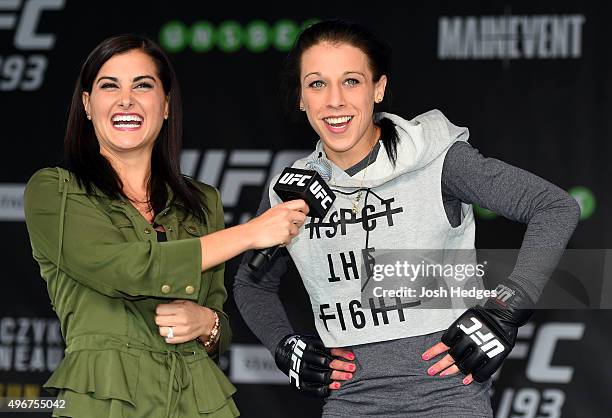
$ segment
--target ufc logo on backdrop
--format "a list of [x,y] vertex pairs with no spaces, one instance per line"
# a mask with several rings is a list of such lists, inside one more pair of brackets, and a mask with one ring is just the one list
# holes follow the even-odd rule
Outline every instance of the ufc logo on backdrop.
[[289,370],[289,375],[290,383],[294,383],[297,388],[300,388],[299,373],[301,363],[305,347],[306,349],[306,344],[303,340],[298,340],[293,349],[293,352],[291,358],[291,370]]
[[474,324],[468,327],[462,324],[458,325],[461,330],[467,335],[479,346],[481,350],[485,352],[490,359],[501,353],[504,352],[505,348],[501,342],[495,338],[491,332],[484,334],[479,331],[483,325],[476,317],[470,317],[470,319]]
[[[14,41],[14,45],[17,49],[26,50],[49,50],[53,48],[55,43],[55,35],[47,33],[45,34],[38,33],[37,30],[42,13],[46,10],[58,10],[63,9],[66,0],[32,0],[24,2],[20,0],[2,0],[0,3],[0,30],[11,30],[15,29]],[[21,15],[17,14],[21,8]]]
[[0,54],[0,91],[35,91],[41,88],[44,82],[49,61],[46,55],[39,53],[23,53],[20,51],[50,51],[54,48],[56,41],[56,35],[52,33],[39,33],[38,30],[44,11],[58,11],[64,8],[65,0],[31,0],[24,2],[20,0],[0,0],[0,35],[4,31],[14,31],[13,47],[21,52],[8,55]]
[[[216,187],[220,190],[225,212],[225,220],[227,224],[245,223],[253,216],[252,212],[257,206],[244,207],[243,193],[250,188],[257,188],[261,190],[263,186],[286,167],[292,165],[296,160],[304,157],[309,154],[310,150],[302,150],[238,149],[225,150],[221,149],[200,150],[196,149],[184,149],[181,156],[181,168],[183,173]],[[261,191],[256,196],[261,196]]]

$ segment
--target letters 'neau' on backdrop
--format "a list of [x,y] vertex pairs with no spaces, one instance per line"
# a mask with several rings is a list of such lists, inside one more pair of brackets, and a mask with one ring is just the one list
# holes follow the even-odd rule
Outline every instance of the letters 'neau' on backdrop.
[[[390,84],[393,101],[386,109],[408,118],[438,107],[457,125],[470,127],[471,143],[485,155],[498,158],[537,174],[567,190],[581,203],[582,219],[570,244],[571,248],[609,248],[612,243],[609,193],[612,112],[611,95],[612,53],[607,43],[612,36],[607,6],[598,2],[530,2],[528,6],[513,2],[480,2],[467,8],[433,1],[419,7],[317,3],[280,7],[224,7],[186,2],[85,2],[58,0],[8,0],[0,2],[0,92],[4,164],[0,168],[0,222],[5,233],[1,246],[3,274],[0,310],[0,396],[45,396],[40,387],[63,356],[63,343],[32,253],[23,219],[22,196],[24,184],[36,169],[56,164],[60,155],[68,105],[81,62],[99,41],[115,33],[135,32],[155,38],[171,56],[181,82],[185,113],[183,172],[221,188],[228,226],[248,219],[256,209],[267,179],[313,147],[316,138],[305,123],[290,124],[281,109],[278,92],[281,63],[301,27],[319,18],[342,17],[365,23],[389,42],[395,52]],[[606,417],[612,404],[605,385],[612,375],[605,354],[612,341],[609,329],[611,311],[552,311],[538,311],[532,323],[521,330],[519,342],[498,378],[492,396],[497,417]],[[285,384],[286,378],[276,370],[271,357],[248,330],[230,298],[227,305],[235,335],[231,351],[223,358],[223,368],[238,387],[237,402],[245,417],[309,417],[318,415],[321,403],[296,396]],[[477,246],[484,248],[519,248],[524,227],[478,208]],[[297,330],[312,328],[312,314],[299,276],[292,270],[283,278],[282,297]],[[231,290],[237,260],[228,263],[226,285]]]

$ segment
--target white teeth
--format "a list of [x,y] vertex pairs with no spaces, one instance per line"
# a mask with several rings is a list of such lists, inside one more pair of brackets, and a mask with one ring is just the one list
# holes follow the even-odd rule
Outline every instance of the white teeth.
[[119,122],[137,122],[141,123],[143,122],[143,118],[139,116],[135,115],[116,115],[114,116],[113,116],[112,120],[114,123]]
[[343,117],[336,117],[324,118],[324,121],[329,124],[341,124],[349,122],[352,118],[352,116],[345,116]]
[[125,124],[121,123],[123,124],[115,124],[114,126],[117,128],[123,129],[139,127],[141,125],[129,124]]

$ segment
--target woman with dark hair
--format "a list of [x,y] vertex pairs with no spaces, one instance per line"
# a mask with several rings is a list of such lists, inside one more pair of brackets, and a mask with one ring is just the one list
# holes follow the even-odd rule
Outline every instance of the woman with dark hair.
[[[394,114],[375,111],[388,95],[390,49],[361,25],[336,20],[317,23],[302,31],[287,59],[285,75],[289,111],[301,110],[320,139],[311,155],[294,163],[295,168],[328,167],[329,184],[337,197],[325,219],[308,219],[295,240],[281,250],[263,270],[255,272],[246,267],[251,255],[247,252],[235,278],[234,293],[237,305],[249,326],[275,356],[277,364],[301,392],[326,397],[323,417],[492,417],[489,395],[490,379],[514,345],[518,327],[526,322],[550,271],[531,249],[552,249],[552,263],[566,245],[579,219],[579,208],[575,200],[564,191],[537,176],[481,154],[467,143],[468,130],[454,125],[438,110],[433,110],[408,120]],[[439,251],[445,256],[474,249],[475,226],[472,204],[477,204],[513,220],[528,224],[515,269],[495,290],[503,292],[503,298],[493,296],[482,307],[449,305],[445,310],[418,296],[379,298],[362,291],[370,276],[362,258],[379,250],[425,249]],[[319,337],[299,335],[291,326],[277,294],[281,277],[290,261],[295,263],[309,295]],[[259,213],[281,202],[270,187],[261,202]],[[475,328],[487,344],[478,345],[478,338],[469,336]]]
[[223,306],[227,296],[224,286],[224,262],[245,250],[286,244],[296,235],[308,209],[303,201],[293,201],[273,209],[243,225],[224,229],[223,211],[218,190],[180,174],[179,155],[181,148],[182,116],[178,82],[166,54],[148,38],[132,35],[120,35],[103,40],[91,53],[83,65],[72,98],[65,141],[64,167],[44,168],[34,174],[25,188],[24,203],[26,221],[34,256],[47,283],[51,303],[60,320],[62,334],[66,343],[65,357],[44,387],[58,395],[59,406],[53,416],[79,417],[233,417],[239,415],[231,396],[236,390],[217,366],[218,356],[227,349],[232,335]]

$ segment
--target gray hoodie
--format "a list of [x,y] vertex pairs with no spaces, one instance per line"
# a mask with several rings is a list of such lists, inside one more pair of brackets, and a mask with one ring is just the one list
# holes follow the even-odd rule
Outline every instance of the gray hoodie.
[[[367,277],[362,267],[362,253],[366,248],[378,250],[429,249],[441,250],[454,249],[474,249],[475,223],[471,205],[462,204],[462,223],[454,228],[449,224],[440,195],[441,175],[446,152],[455,141],[468,141],[468,129],[455,126],[438,110],[433,110],[408,121],[389,113],[378,114],[377,118],[388,118],[395,124],[399,137],[396,167],[388,160],[384,146],[380,147],[375,162],[353,177],[331,162],[332,174],[328,183],[338,196],[324,219],[308,218],[300,232],[287,247],[308,292],[318,333],[326,346],[347,346],[427,334],[445,329],[464,311],[465,305],[450,309],[425,309],[407,299],[397,299],[395,305],[383,304],[375,297],[363,298],[361,290]],[[320,140],[314,152],[305,158],[295,162],[293,167],[305,169],[308,162],[326,154]],[[351,210],[359,189],[364,189],[356,214]],[[281,202],[271,187],[268,195],[272,206]]]

